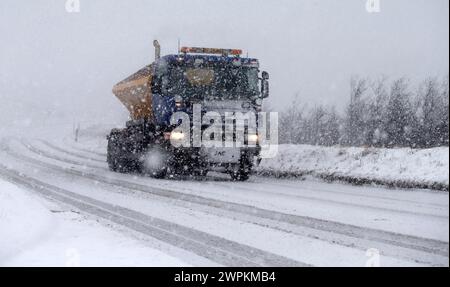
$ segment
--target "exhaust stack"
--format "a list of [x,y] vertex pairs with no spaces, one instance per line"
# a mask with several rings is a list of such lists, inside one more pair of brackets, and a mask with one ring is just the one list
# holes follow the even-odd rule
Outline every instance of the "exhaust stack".
[[156,40],[153,41],[153,45],[155,48],[155,60],[161,59],[160,58],[160,45],[158,41]]

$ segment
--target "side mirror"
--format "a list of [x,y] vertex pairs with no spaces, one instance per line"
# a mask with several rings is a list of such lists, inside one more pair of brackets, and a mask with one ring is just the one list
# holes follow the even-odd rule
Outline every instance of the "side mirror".
[[269,77],[269,73],[265,71],[262,72],[261,89],[261,98],[268,98],[269,96],[269,81],[268,83]]

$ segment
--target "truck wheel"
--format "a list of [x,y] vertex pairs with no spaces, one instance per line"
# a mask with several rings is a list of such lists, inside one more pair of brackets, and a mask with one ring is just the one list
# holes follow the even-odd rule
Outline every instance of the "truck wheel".
[[239,170],[237,171],[230,172],[230,175],[233,181],[244,181],[248,180],[250,176],[250,172],[249,171]]
[[251,174],[253,165],[248,156],[246,155],[241,155],[241,159],[239,164],[232,166],[230,170],[229,171],[231,177],[233,181],[244,181],[248,180]]
[[126,163],[119,161],[121,160],[116,159],[112,159],[112,160],[108,162],[108,165],[111,171],[122,173],[127,173],[129,170]]
[[119,170],[119,164],[117,160],[117,138],[118,134],[116,133],[111,132],[109,136],[108,135],[107,155],[107,160],[108,166],[110,170],[115,172]]
[[199,177],[205,177],[207,175],[208,171],[207,169],[197,169],[192,172],[192,176]]
[[134,172],[139,171],[139,165],[138,161],[132,159],[132,155],[128,151],[128,150],[124,148],[123,136],[120,132],[112,131],[108,138],[107,155],[107,160],[108,166],[111,171],[123,173]]
[[229,173],[233,181],[244,181],[248,180],[251,174],[252,166],[250,165],[242,164],[238,166],[233,168],[229,171]]
[[147,172],[147,174],[154,178],[158,179],[162,179],[166,177],[167,171],[164,169],[160,170],[156,170],[149,172]]
[[167,155],[166,151],[162,148],[156,145],[155,145],[149,149],[142,158],[141,167],[143,172],[148,175],[155,178],[164,178],[168,172],[167,159]]
[[119,135],[113,134],[109,137],[107,151],[107,160],[108,166],[110,170],[116,172],[120,172],[122,173],[126,171],[126,163],[122,160],[120,158],[120,147],[118,146],[117,137]]
[[115,159],[112,159],[110,154],[108,152],[107,159],[108,166],[111,171],[116,172],[118,171],[118,165]]

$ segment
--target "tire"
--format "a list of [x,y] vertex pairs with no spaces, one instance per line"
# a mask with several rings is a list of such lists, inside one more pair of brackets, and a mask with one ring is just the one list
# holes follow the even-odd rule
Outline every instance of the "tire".
[[208,172],[208,170],[206,169],[196,169],[198,170],[194,170],[192,173],[193,176],[198,177],[206,177],[206,176]]
[[230,175],[233,181],[247,181],[250,177],[251,172],[239,170],[235,172],[230,172]]
[[240,163],[229,170],[229,173],[233,181],[246,181],[249,179],[252,172],[253,165],[251,161],[247,155],[241,155],[241,158]]
[[[168,165],[167,154],[165,150],[159,146],[155,144],[147,151],[141,164],[141,171],[145,174],[151,176],[151,177],[160,179],[165,178],[168,172]],[[157,163],[154,161],[160,161]],[[161,156],[162,157],[158,157],[158,155]]]
[[111,171],[122,173],[127,173],[139,171],[140,167],[137,161],[128,159],[132,157],[132,155],[128,153],[126,149],[124,149],[122,135],[121,133],[116,131],[112,131],[108,138],[107,155],[107,160],[108,166]]
[[110,170],[115,172],[119,172],[122,170],[121,167],[122,166],[118,158],[118,155],[119,151],[117,145],[117,138],[118,134],[116,133],[111,132],[111,133],[108,137],[107,156],[107,160],[108,166]]
[[156,179],[164,179],[166,177],[167,171],[168,170],[156,170],[158,171],[153,171],[149,173],[147,173],[147,174]]

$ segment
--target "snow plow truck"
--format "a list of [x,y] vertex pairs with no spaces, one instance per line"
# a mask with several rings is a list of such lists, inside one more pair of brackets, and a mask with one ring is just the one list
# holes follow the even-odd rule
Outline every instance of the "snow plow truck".
[[[250,124],[257,125],[258,120],[237,120],[235,115],[259,114],[263,99],[269,96],[268,72],[259,72],[259,60],[241,56],[242,50],[192,47],[182,47],[177,53],[160,57],[160,46],[156,39],[153,43],[155,50],[155,62],[146,66],[114,86],[113,93],[127,109],[130,114],[130,119],[122,129],[113,129],[108,136],[107,161],[110,170],[123,173],[139,172],[158,178],[177,175],[204,176],[210,171],[229,173],[233,180],[243,181],[248,179],[254,167],[259,163],[261,150],[257,132]],[[243,136],[242,142],[237,141]]]

